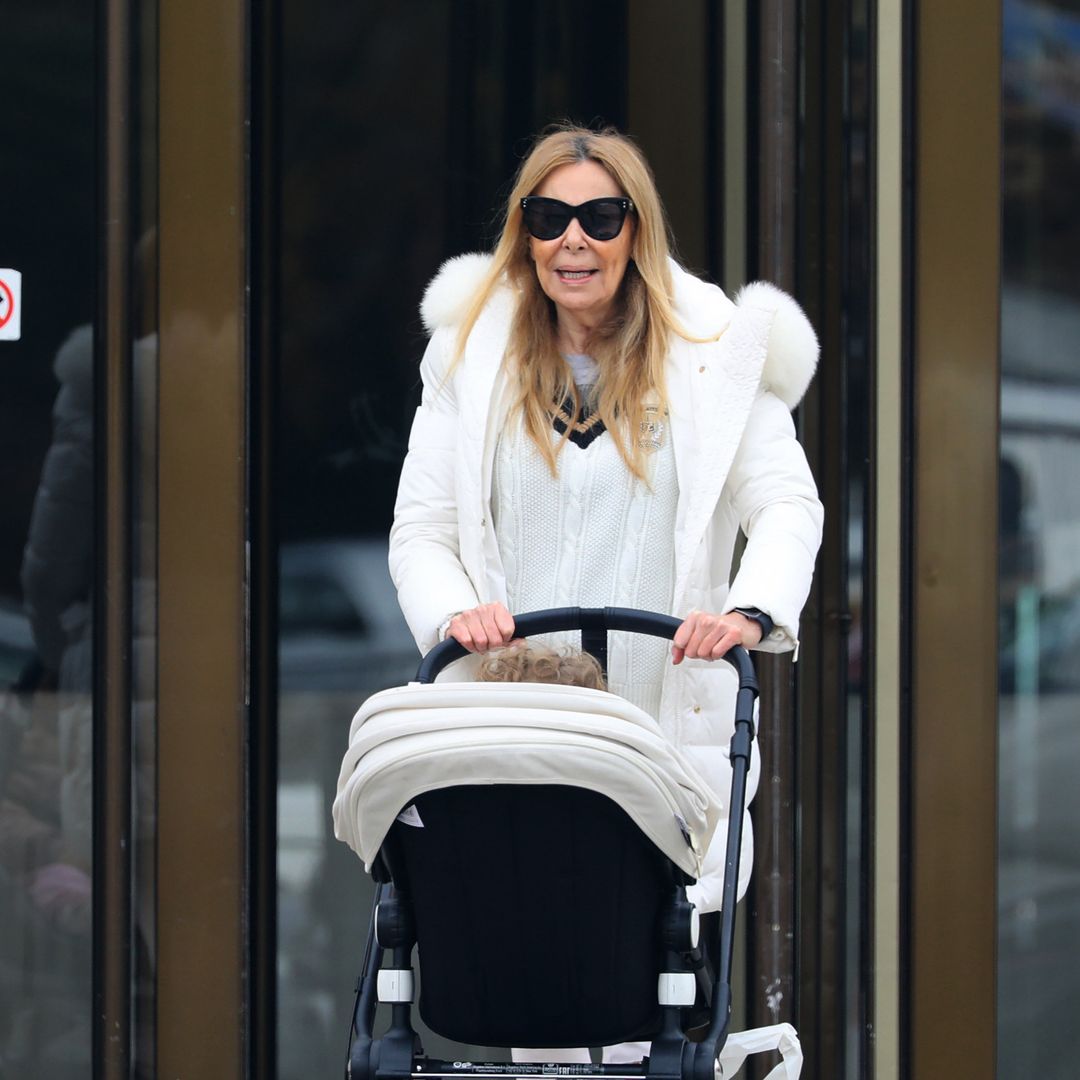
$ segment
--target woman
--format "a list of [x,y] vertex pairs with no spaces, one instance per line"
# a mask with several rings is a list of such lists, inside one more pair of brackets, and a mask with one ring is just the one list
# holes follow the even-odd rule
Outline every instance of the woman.
[[[425,294],[421,312],[432,336],[421,366],[424,388],[401,478],[390,542],[390,566],[403,612],[423,652],[448,635],[478,654],[513,639],[512,612],[564,605],[642,607],[684,617],[673,642],[614,634],[609,653],[609,687],[650,711],[723,799],[731,787],[728,761],[736,680],[727,663],[713,663],[735,644],[777,652],[793,648],[821,537],[821,505],[789,414],[804,392],[816,367],[817,339],[795,301],[768,285],[750,286],[733,304],[719,289],[691,276],[669,257],[665,218],[650,170],[639,150],[619,133],[567,127],[541,138],[520,168],[494,255],[461,257],[446,263]],[[722,897],[722,828],[689,895],[701,910],[716,909]],[[744,892],[752,865],[748,817],[738,892]],[[739,529],[748,536],[738,573],[727,583]],[[755,757],[747,790],[751,797],[759,775]]]

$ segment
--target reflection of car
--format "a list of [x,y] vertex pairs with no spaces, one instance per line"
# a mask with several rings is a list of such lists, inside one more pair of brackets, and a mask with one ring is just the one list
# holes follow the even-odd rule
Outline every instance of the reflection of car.
[[279,645],[280,688],[284,692],[311,690],[321,692],[352,690],[368,693],[410,680],[420,657],[400,612],[387,567],[386,540],[332,540],[284,544],[280,554]]
[[1080,592],[1066,595],[1048,596],[1034,595],[1030,604],[1003,608],[999,625],[1000,647],[999,685],[1002,693],[1009,694],[1024,691],[1030,694],[1080,690]]

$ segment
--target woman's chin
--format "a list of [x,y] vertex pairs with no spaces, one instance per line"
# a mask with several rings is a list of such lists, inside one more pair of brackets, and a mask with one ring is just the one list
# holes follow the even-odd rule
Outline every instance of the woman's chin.
[[559,310],[578,319],[590,322],[597,322],[601,320],[610,304],[610,300],[598,295],[587,295],[583,291],[573,290],[554,290],[548,295]]

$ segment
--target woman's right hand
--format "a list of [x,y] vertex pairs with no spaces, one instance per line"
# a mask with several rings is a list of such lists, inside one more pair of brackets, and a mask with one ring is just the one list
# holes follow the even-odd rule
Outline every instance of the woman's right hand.
[[510,644],[514,639],[515,625],[513,617],[505,606],[498,602],[493,602],[459,613],[452,618],[447,628],[446,637],[452,637],[470,652],[479,653]]

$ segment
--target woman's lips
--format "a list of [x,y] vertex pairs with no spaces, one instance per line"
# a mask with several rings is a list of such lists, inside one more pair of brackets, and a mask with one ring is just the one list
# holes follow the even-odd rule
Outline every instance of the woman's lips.
[[589,280],[598,271],[595,269],[586,269],[576,270],[557,268],[556,271],[560,281],[572,284]]

